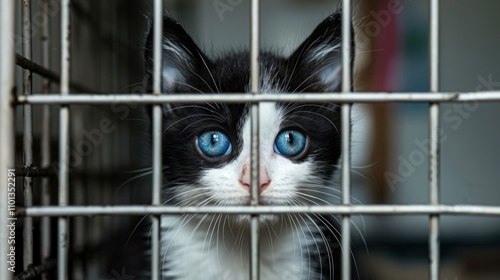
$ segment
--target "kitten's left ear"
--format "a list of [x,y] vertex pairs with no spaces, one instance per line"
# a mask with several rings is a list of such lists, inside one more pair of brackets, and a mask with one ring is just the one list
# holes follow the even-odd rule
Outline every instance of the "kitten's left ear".
[[[342,67],[342,14],[338,12],[331,15],[318,25],[312,33],[297,49],[288,60],[290,69],[295,69],[293,72],[296,77],[291,77],[303,80],[311,78],[311,75],[315,76],[322,84],[324,92],[335,92],[340,91],[342,77],[341,73]],[[351,36],[351,65],[353,64],[354,58],[354,31]],[[303,76],[305,71],[298,71],[298,69],[304,69],[308,76]]]
[[[190,78],[199,79],[211,65],[211,61],[204,54],[184,28],[173,17],[165,16],[163,20],[162,53],[163,61],[161,70],[162,74],[162,92],[167,93],[174,92],[179,86],[179,84],[185,84]],[[145,50],[146,72],[149,84],[152,84],[153,60],[153,26],[151,26],[146,42]]]

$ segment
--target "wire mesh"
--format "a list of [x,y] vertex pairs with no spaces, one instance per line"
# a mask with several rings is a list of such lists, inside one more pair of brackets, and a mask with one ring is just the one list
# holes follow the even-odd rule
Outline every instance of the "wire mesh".
[[[30,109],[32,105],[60,104],[59,145],[58,206],[32,207],[30,195],[30,176],[25,176],[25,205],[19,212],[25,221],[24,270],[33,262],[31,217],[43,217],[42,258],[46,262],[50,257],[50,223],[48,217],[58,217],[58,250],[57,255],[58,279],[68,279],[68,238],[69,234],[68,219],[72,216],[113,215],[152,215],[151,256],[152,279],[160,279],[160,215],[179,214],[251,214],[251,260],[250,279],[259,279],[259,214],[315,213],[324,214],[342,214],[342,280],[351,279],[350,257],[351,245],[351,215],[405,215],[416,214],[429,216],[429,280],[439,280],[439,216],[444,215],[461,215],[500,216],[500,206],[440,205],[439,194],[440,173],[439,108],[441,102],[500,101],[500,91],[452,93],[439,92],[439,0],[431,0],[430,35],[430,47],[431,89],[429,94],[413,93],[351,93],[352,75],[351,62],[351,1],[343,0],[342,48],[343,58],[342,94],[332,93],[312,93],[297,95],[277,94],[259,95],[259,63],[260,35],[259,22],[260,16],[258,0],[251,0],[251,94],[225,94],[203,95],[192,94],[174,95],[161,95],[162,35],[162,0],[155,0],[154,29],[154,86],[152,95],[114,94],[92,94],[70,95],[71,78],[71,0],[61,0],[61,77],[52,71],[48,62],[49,50],[49,31],[44,31],[43,53],[45,58],[43,65],[34,64],[29,50],[32,46],[30,40],[24,41],[23,54],[15,56],[13,44],[0,44],[0,55],[2,59],[1,72],[1,127],[0,179],[5,182],[5,170],[14,166],[14,141],[13,116],[14,106],[24,106],[25,136],[24,142],[25,166],[32,165],[31,130],[32,125]],[[196,103],[215,102],[252,103],[252,205],[243,207],[180,207],[161,206],[161,141],[161,137],[169,137],[162,134],[162,118],[161,103]],[[342,205],[330,206],[258,206],[258,138],[259,103],[271,101],[308,102],[342,102]],[[151,206],[69,206],[69,183],[68,178],[70,105],[81,104],[93,104],[130,103],[153,104],[153,176]],[[429,205],[351,205],[350,155],[351,139],[351,105],[358,102],[429,102],[429,132],[431,144],[429,154]],[[14,0],[2,0],[0,36],[2,42],[8,42],[14,30]],[[13,100],[14,76],[13,71],[16,59],[18,65],[25,69],[23,95],[17,96],[15,105],[9,101]],[[31,93],[31,72],[45,77],[43,94]],[[42,139],[42,168],[47,168],[50,162],[50,154],[48,146],[48,133]],[[12,275],[6,268],[6,253],[2,252],[0,259],[1,279],[11,279]],[[29,4],[23,7],[23,32],[26,38],[30,38],[29,32],[31,23],[25,15],[29,12]],[[61,82],[60,94],[49,94],[49,80]],[[49,131],[49,106],[44,106],[43,130]],[[44,205],[49,205],[48,182],[44,182]],[[2,225],[7,223],[8,215],[3,208],[0,213]],[[7,197],[6,188],[1,188],[0,198],[5,202]],[[49,0],[43,0],[45,10]],[[2,237],[9,233],[2,231]]]

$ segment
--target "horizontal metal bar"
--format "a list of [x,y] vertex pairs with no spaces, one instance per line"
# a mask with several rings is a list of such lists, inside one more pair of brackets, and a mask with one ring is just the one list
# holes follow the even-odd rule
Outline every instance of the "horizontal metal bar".
[[465,215],[500,216],[500,206],[449,205],[352,205],[348,206],[344,205],[314,206],[226,206],[185,207],[163,206],[145,206],[136,205],[134,206],[54,206],[23,208],[18,209],[18,216],[84,216],[107,215],[144,215],[151,214],[155,215],[172,214],[218,214],[222,213],[229,214],[293,214],[306,213],[329,214],[360,215],[368,214],[373,215],[418,215],[422,214],[427,215],[433,214],[448,215]]
[[264,94],[255,96],[250,94],[237,93],[219,94],[181,94],[177,95],[171,94],[156,95],[146,94],[142,95],[117,93],[104,95],[96,94],[83,94],[63,96],[55,94],[45,95],[37,94],[29,96],[24,95],[18,96],[17,101],[20,104],[99,104],[126,103],[152,104],[173,103],[196,103],[219,102],[237,103],[256,102],[325,102],[368,103],[405,102],[458,102],[475,101],[479,102],[490,101],[500,101],[500,91],[492,91],[488,92],[441,93],[386,93],[382,92],[360,93],[347,93],[343,94],[333,93],[328,94],[322,93],[292,94]]
[[[52,71],[40,65],[25,57],[20,54],[16,53],[16,64],[20,67],[24,69],[28,70],[50,80],[54,82],[60,83],[61,78],[59,74]],[[70,87],[78,92],[93,92],[93,90],[74,82],[70,82]]]

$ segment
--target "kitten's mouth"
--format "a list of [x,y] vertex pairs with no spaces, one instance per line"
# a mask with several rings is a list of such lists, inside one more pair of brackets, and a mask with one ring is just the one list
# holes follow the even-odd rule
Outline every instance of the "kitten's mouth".
[[[259,196],[258,205],[261,206],[268,206],[275,205],[277,204],[270,203],[267,199],[260,197]],[[242,205],[249,206],[251,206],[251,197],[248,197]]]
[[[258,205],[261,206],[275,206],[284,205],[278,201],[274,200],[276,199],[271,199],[267,197],[264,197],[260,196],[258,201]],[[249,197],[247,205],[249,205],[251,204],[251,200]]]

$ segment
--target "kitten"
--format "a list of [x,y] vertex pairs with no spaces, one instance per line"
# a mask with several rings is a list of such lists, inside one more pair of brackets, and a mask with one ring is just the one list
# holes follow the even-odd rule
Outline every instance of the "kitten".
[[[232,205],[250,205],[250,131],[249,104],[206,103],[202,104],[164,104],[163,117],[164,204],[181,206]],[[340,157],[341,121],[339,104],[329,103],[268,103],[260,103],[260,158],[259,167],[260,205],[327,205],[335,202],[339,194],[332,186],[333,177],[338,173],[337,166]],[[162,216],[161,264],[163,279],[219,279],[242,280],[249,278],[249,215],[206,215]],[[261,215],[260,266],[262,279],[338,279],[340,251],[333,217],[317,215],[290,215]],[[249,93],[250,83],[249,51],[230,52],[213,59],[205,55],[179,23],[166,16],[163,23],[163,46],[162,91],[166,93]],[[341,85],[341,13],[334,13],[319,24],[309,37],[287,58],[264,50],[260,55],[260,93],[339,92]],[[145,54],[148,86],[152,85],[152,30],[147,37]]]

